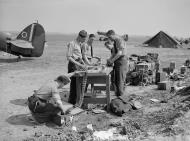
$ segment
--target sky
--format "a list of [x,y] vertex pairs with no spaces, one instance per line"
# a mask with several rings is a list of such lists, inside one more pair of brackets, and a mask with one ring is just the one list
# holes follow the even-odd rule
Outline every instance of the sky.
[[114,29],[116,33],[120,34],[147,35],[153,35],[161,30],[171,35],[179,37],[190,37],[190,0],[0,0],[0,31],[19,31],[29,24],[33,23],[37,20],[44,28],[46,32],[55,32],[68,34],[73,33],[77,33],[83,29],[90,33],[95,33],[98,31],[106,31],[110,29]]

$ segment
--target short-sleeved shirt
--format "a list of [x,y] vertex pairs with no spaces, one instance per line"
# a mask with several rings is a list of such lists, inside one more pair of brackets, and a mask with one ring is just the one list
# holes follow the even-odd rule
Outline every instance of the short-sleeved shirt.
[[67,56],[66,54],[67,58],[69,57],[73,57],[76,61],[78,59],[82,59],[81,45],[83,45],[79,43],[75,40],[70,42],[67,44]]
[[122,51],[122,55],[126,55],[126,51],[125,53],[126,47],[126,42],[124,41],[125,40],[120,37],[118,35],[114,42],[114,45],[117,50],[117,51],[114,51],[114,54],[116,54],[118,50],[119,52],[119,50]]
[[91,46],[86,43],[82,45],[82,54],[86,55],[88,59],[89,58],[92,58],[93,57],[92,54],[92,46]]
[[49,101],[54,101],[56,103],[60,103],[61,99],[59,93],[56,82],[54,81],[50,81],[38,89],[35,93],[35,95],[44,100]]

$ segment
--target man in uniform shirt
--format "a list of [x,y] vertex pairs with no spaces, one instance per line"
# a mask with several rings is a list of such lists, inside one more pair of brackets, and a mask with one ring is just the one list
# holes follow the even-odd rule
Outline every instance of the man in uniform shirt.
[[[85,64],[86,60],[84,62],[82,52],[81,50],[82,46],[84,43],[87,37],[87,32],[85,30],[81,30],[78,34],[77,38],[74,40],[68,43],[67,48],[67,54],[66,54],[68,62],[68,73],[70,73],[76,71],[80,69],[87,70],[87,65]],[[74,105],[75,103],[76,105],[76,79],[75,77],[71,77],[70,89],[69,102],[70,103]]]
[[89,65],[93,65],[92,62],[93,57],[94,58],[98,60],[97,62],[100,62],[101,61],[100,57],[94,56],[93,47],[92,45],[95,39],[95,35],[94,34],[90,34],[88,39],[87,43],[82,46],[82,52],[84,61],[85,60],[87,60],[87,62],[84,62]]
[[33,113],[46,114],[46,115],[49,119],[50,120],[57,114],[60,112],[63,114],[65,114],[68,109],[68,107],[63,105],[58,89],[62,89],[61,88],[71,82],[69,76],[63,75],[60,76],[58,76],[55,80],[51,81],[43,85],[37,90],[35,90],[33,96],[29,97],[28,100],[28,106],[31,112]]
[[127,60],[125,56],[125,52],[126,44],[123,38],[115,33],[113,30],[109,30],[105,35],[104,32],[98,32],[98,34],[107,36],[113,43],[113,47],[110,47],[110,45],[110,44],[106,44],[104,45],[109,45],[107,48],[109,48],[111,49],[111,57],[107,60],[107,64],[110,65],[114,64],[113,73],[114,71],[114,76],[115,90],[116,96],[122,96],[124,94],[125,88],[125,82],[127,70]]

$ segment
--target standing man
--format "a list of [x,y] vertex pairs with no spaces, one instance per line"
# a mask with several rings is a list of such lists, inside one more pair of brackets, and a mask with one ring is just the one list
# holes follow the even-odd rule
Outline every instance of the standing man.
[[[68,62],[68,73],[70,73],[80,69],[87,70],[88,67],[87,66],[83,60],[82,57],[83,56],[81,50],[81,48],[86,39],[87,35],[87,32],[85,30],[81,30],[78,34],[77,38],[74,40],[68,43],[67,48],[67,54],[66,54]],[[75,77],[71,77],[70,89],[69,102],[70,103],[74,105],[75,103],[76,105],[76,79]]]
[[111,49],[111,56],[107,61],[107,65],[111,65],[114,64],[114,70],[113,68],[114,73],[114,77],[115,89],[116,96],[122,96],[124,94],[125,88],[125,82],[127,70],[127,60],[125,56],[126,43],[125,42],[123,38],[115,33],[114,30],[110,30],[105,34],[102,32],[98,32],[98,34],[104,35],[108,37],[113,43],[113,47]]
[[86,44],[84,44],[84,46],[82,48],[83,59],[88,61],[84,63],[87,63],[85,64],[92,65],[92,58],[94,58],[98,60],[99,63],[101,61],[100,57],[94,56],[93,47],[92,45],[95,39],[95,35],[94,34],[90,34],[88,40]]

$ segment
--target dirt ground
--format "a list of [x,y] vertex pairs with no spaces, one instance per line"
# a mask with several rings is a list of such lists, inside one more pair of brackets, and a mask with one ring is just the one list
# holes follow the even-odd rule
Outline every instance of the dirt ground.
[[[37,136],[47,135],[50,136],[57,135],[68,132],[72,129],[69,128],[61,128],[51,123],[47,124],[37,124],[31,119],[31,115],[26,104],[26,100],[33,92],[33,90],[38,89],[41,85],[47,81],[55,78],[60,74],[67,73],[67,65],[65,55],[66,45],[65,47],[66,42],[51,41],[45,49],[43,56],[39,58],[22,58],[18,63],[15,56],[4,55],[2,52],[0,55],[0,109],[0,141],[10,141],[33,140],[31,139],[41,140]],[[126,95],[135,94],[137,99],[142,103],[144,109],[131,111],[124,116],[123,119],[107,113],[99,115],[95,115],[89,112],[76,117],[74,124],[78,130],[82,130],[88,124],[92,124],[95,130],[104,130],[110,128],[111,120],[116,120],[124,122],[126,134],[130,137],[130,140],[159,140],[174,140],[179,141],[181,140],[186,141],[190,140],[190,121],[189,123],[190,113],[188,110],[176,110],[173,101],[169,101],[166,103],[152,103],[149,98],[155,98],[161,100],[166,99],[171,96],[168,91],[161,92],[156,90],[156,86],[150,86],[146,87],[128,87],[126,90]],[[168,66],[170,61],[176,61],[177,67],[179,67],[189,56],[190,50],[180,49],[155,49],[136,47],[129,45],[128,54],[134,53],[139,54],[151,52],[157,52],[159,53],[162,66]],[[104,59],[109,56],[109,52],[101,46],[95,49],[98,55]],[[66,86],[65,89],[68,90],[69,86]],[[157,123],[156,120],[150,121],[157,118]],[[99,43],[95,44],[99,46]]]

